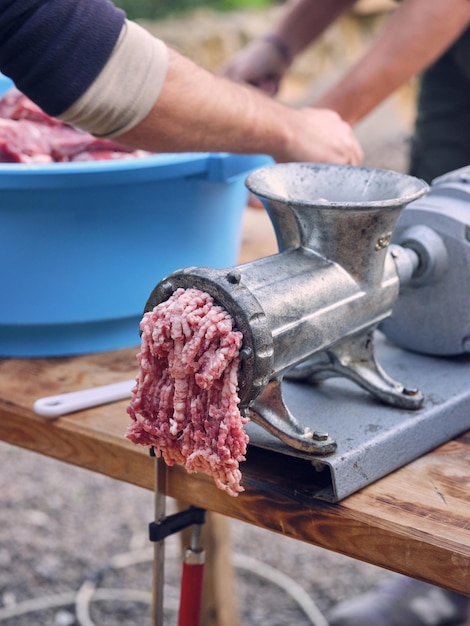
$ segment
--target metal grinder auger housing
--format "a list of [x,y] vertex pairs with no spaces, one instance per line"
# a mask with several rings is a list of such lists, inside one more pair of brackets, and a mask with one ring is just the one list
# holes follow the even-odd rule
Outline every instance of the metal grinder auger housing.
[[[331,165],[288,163],[258,169],[247,178],[247,187],[260,198],[274,225],[279,253],[227,269],[194,267],[178,270],[162,280],[152,292],[144,309],[148,312],[179,288],[196,288],[208,293],[233,316],[236,328],[244,334],[239,380],[240,407],[251,419],[291,447],[303,453],[325,456],[335,453],[336,441],[326,433],[306,426],[292,414],[283,397],[283,380],[311,383],[333,376],[343,376],[355,382],[384,404],[403,409],[419,410],[424,400],[421,392],[391,378],[376,360],[373,335],[378,326],[397,344],[427,354],[456,354],[470,351],[469,287],[470,279],[470,167],[437,179],[426,196],[429,186],[419,179],[386,170]],[[447,310],[452,299],[455,316]]]

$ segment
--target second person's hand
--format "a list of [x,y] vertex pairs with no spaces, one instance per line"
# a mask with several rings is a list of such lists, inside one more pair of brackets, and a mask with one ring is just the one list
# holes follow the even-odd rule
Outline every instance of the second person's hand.
[[244,48],[240,50],[220,68],[219,73],[237,82],[245,82],[258,88],[272,96],[278,92],[280,83],[285,73],[289,66],[288,60],[268,38],[254,41]]

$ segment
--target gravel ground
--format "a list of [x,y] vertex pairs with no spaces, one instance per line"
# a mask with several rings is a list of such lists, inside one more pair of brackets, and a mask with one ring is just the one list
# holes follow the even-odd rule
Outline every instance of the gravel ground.
[[[10,626],[144,626],[151,623],[152,548],[147,539],[147,528],[153,514],[153,493],[19,449],[0,443],[0,459],[2,483],[0,494],[0,624]],[[291,594],[300,589],[326,617],[332,606],[341,600],[366,590],[389,574],[375,567],[235,521],[230,521],[235,565],[244,554],[250,556],[249,571],[236,566],[236,584],[241,626],[307,626],[313,623]],[[400,108],[387,103],[357,129],[366,152],[366,165],[405,171],[409,129],[406,115],[401,115]],[[166,543],[165,600],[169,625],[175,624],[181,559],[177,540],[170,538]],[[273,582],[267,581],[259,564],[271,566],[268,574],[285,575],[290,586],[288,591]],[[92,587],[98,587],[99,593],[90,604],[89,599]]]

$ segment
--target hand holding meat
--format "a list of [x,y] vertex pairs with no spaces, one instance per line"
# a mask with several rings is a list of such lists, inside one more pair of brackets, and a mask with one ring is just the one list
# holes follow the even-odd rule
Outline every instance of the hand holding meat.
[[272,153],[277,162],[304,161],[356,165],[360,165],[363,159],[363,151],[354,134],[350,125],[343,120],[337,113],[329,109],[311,108],[291,109],[290,115],[285,114],[292,130],[291,144],[286,146],[278,153]]

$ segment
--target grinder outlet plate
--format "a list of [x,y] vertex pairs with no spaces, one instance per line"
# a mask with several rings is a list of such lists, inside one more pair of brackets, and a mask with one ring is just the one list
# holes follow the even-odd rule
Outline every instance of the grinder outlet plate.
[[411,387],[418,387],[425,397],[423,407],[415,412],[382,405],[353,383],[343,378],[334,378],[312,385],[284,380],[282,384],[285,402],[297,420],[315,431],[328,433],[337,443],[337,450],[327,457],[308,454],[288,446],[253,422],[246,425],[251,445],[283,455],[293,456],[308,461],[321,476],[317,489],[312,489],[312,497],[331,502],[337,502],[464,432],[470,428],[470,355],[447,358],[426,356],[406,351],[392,344],[377,330],[375,344],[377,359],[388,373],[404,381]]

